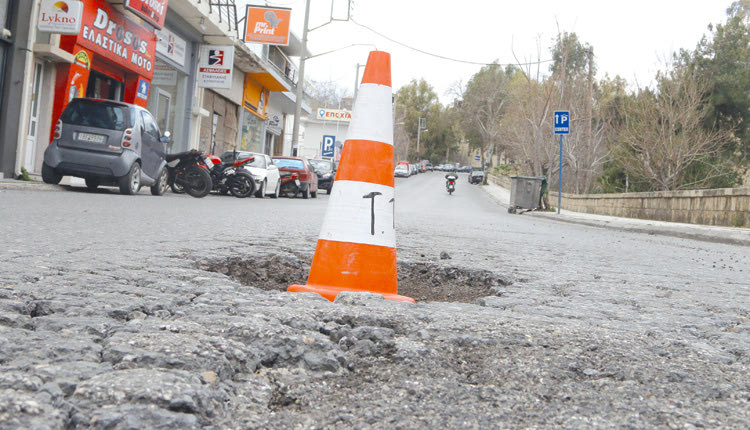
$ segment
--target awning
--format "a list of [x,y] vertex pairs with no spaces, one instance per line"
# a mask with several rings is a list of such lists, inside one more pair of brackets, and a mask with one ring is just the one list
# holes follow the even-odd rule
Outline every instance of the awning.
[[248,74],[257,82],[270,91],[275,92],[282,92],[291,91],[291,86],[287,86],[284,82],[280,81],[269,72],[257,72]]

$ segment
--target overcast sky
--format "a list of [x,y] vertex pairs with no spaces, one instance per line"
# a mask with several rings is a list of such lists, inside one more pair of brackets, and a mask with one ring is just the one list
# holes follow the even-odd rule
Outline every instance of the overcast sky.
[[[392,53],[392,75],[394,91],[413,80],[423,78],[434,87],[444,104],[453,99],[445,94],[456,81],[468,81],[482,66],[440,59],[405,47],[400,44],[448,58],[481,63],[497,60],[502,64],[550,59],[550,48],[558,31],[575,32],[581,41],[593,45],[598,77],[619,75],[631,83],[650,84],[660,66],[681,48],[693,50],[703,34],[708,34],[708,24],[725,23],[727,10],[733,0],[632,0],[621,2],[598,0],[351,0],[353,22],[334,22],[309,32],[308,47],[314,55],[355,44],[369,44],[344,49],[306,60],[306,78],[321,81],[334,81],[352,91],[358,66],[366,62],[368,52],[375,48]],[[311,0],[310,29],[326,23],[333,7],[335,18],[346,18],[347,0]],[[277,0],[265,4],[292,8],[292,31],[301,37],[304,18],[305,0]],[[366,26],[400,43],[395,43],[360,26]],[[549,62],[541,65],[543,73],[548,70]],[[259,0],[250,4],[264,4]]]

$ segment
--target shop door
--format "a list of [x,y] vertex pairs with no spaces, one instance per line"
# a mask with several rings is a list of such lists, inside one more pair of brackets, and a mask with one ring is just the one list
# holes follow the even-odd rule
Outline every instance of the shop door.
[[162,133],[169,131],[171,132],[170,128],[171,106],[171,101],[172,95],[161,88],[157,88],[158,92],[157,96],[156,105],[153,113],[156,115],[157,123]]
[[123,101],[124,92],[123,91],[123,82],[107,75],[93,70],[91,70],[86,92],[86,97],[90,98],[116,100],[117,101]]
[[266,133],[265,143],[263,153],[268,154],[270,154],[269,155],[273,153],[274,145],[274,135],[270,133]]
[[215,153],[216,140],[217,128],[219,121],[221,117],[218,113],[214,112],[213,118],[212,129],[211,144],[210,153],[213,154]]
[[32,85],[31,100],[29,119],[25,148],[24,167],[28,172],[33,172],[36,154],[37,139],[39,120],[39,101],[41,94],[42,75],[43,67],[42,62],[35,62],[34,77]]

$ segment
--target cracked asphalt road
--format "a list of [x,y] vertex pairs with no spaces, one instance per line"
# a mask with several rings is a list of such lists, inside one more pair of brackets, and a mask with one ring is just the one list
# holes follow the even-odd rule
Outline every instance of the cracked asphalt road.
[[174,194],[121,196],[113,188],[92,194],[79,188],[44,191],[0,190],[0,428],[18,429],[131,428],[301,428],[750,428],[750,251],[744,246],[557,222],[543,217],[512,215],[462,176],[452,197],[445,192],[441,173],[397,179],[396,225],[399,260],[422,287],[429,289],[430,275],[490,271],[510,281],[474,303],[421,301],[414,305],[386,302],[367,294],[347,294],[332,304],[312,295],[267,291],[262,276],[248,285],[206,267],[239,259],[267,264],[279,258],[295,277],[309,264],[326,207],[327,195],[314,199],[240,199],[212,196],[200,200]]

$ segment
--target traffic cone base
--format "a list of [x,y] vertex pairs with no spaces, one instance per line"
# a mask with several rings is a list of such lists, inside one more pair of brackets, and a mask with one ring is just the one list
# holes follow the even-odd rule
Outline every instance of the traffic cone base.
[[[346,291],[353,292],[364,292],[373,293],[372,291],[363,289],[346,288],[338,287],[312,286],[314,285],[291,285],[287,291],[292,292],[309,292],[316,293],[329,300],[330,301],[334,301],[336,296],[340,293]],[[414,299],[409,297],[396,294],[379,293],[375,293],[383,296],[387,300],[401,301],[415,303]]]
[[414,302],[411,298],[397,294],[397,270],[394,215],[395,201],[394,185],[392,95],[390,72],[390,54],[376,51],[370,53],[361,86],[356,100],[348,135],[345,142],[320,235],[306,285],[292,285],[287,290],[291,292],[315,292],[332,301],[341,291],[356,291],[376,293],[390,300]]

